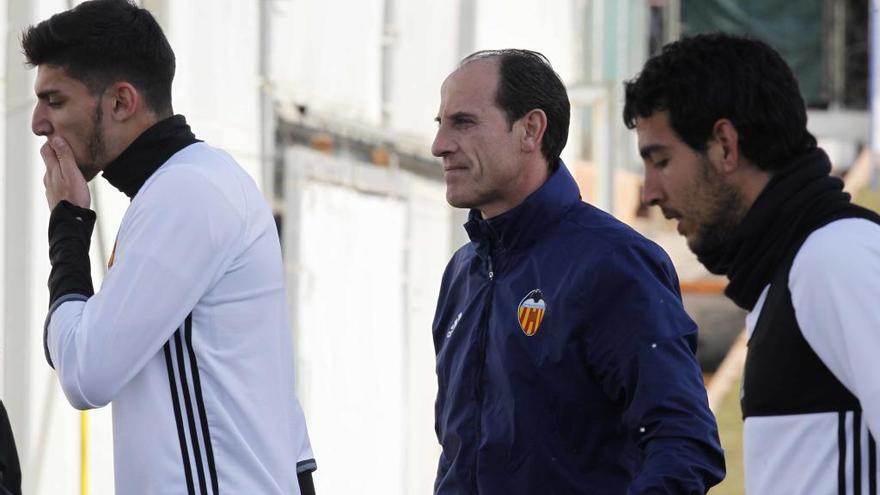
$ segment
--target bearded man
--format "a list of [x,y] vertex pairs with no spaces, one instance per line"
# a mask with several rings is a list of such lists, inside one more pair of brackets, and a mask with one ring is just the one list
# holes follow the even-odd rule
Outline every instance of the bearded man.
[[660,207],[666,217],[678,221],[678,231],[709,271],[729,277],[725,295],[750,312],[745,320],[749,339],[742,395],[746,485],[750,494],[877,494],[878,465],[875,436],[880,430],[880,292],[880,216],[852,204],[839,179],[830,176],[830,160],[808,131],[806,109],[795,78],[779,54],[760,40],[721,34],[700,35],[669,44],[646,64],[640,75],[625,84],[626,101],[623,115],[626,126],[636,129],[640,154],[644,162],[644,202]]

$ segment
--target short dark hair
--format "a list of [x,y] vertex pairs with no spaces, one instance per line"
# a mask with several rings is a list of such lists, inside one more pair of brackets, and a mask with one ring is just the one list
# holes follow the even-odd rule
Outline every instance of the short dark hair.
[[495,97],[497,106],[505,112],[509,126],[532,110],[537,109],[543,110],[547,117],[547,127],[542,140],[542,154],[546,159],[551,170],[555,171],[559,165],[560,155],[567,141],[570,121],[570,104],[565,87],[560,78],[544,55],[534,51],[518,49],[503,49],[478,51],[461,60],[460,67],[477,60],[490,59],[497,59],[499,63],[499,79]]
[[668,111],[671,127],[685,143],[698,152],[705,152],[714,124],[721,118],[729,119],[738,130],[740,152],[759,169],[771,171],[784,167],[794,158],[816,147],[816,141],[806,128],[807,118],[805,104],[792,71],[779,54],[767,44],[754,38],[717,33],[687,37],[665,46],[659,54],[649,59],[637,77],[624,83],[625,90],[624,123],[630,129],[634,128],[637,117],[647,117],[657,111]]
[[175,56],[161,28],[150,12],[126,0],[90,0],[28,28],[23,34],[21,44],[28,64],[32,66],[51,65],[62,67],[70,77],[82,81],[93,94],[98,94],[112,84],[122,80],[129,82],[141,92],[148,107],[161,116],[172,114],[171,85],[175,71]]

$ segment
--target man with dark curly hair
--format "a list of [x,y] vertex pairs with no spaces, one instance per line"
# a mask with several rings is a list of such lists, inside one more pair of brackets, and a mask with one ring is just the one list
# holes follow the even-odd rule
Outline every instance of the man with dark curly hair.
[[671,43],[646,63],[640,75],[625,84],[624,124],[636,130],[644,168],[644,202],[660,207],[667,218],[677,220],[678,231],[710,272],[730,278],[725,294],[749,313],[746,320],[749,343],[742,393],[747,493],[760,494],[877,493],[878,464],[875,436],[880,430],[880,310],[880,216],[851,203],[839,179],[830,176],[830,161],[806,127],[806,109],[795,78],[778,52],[757,39],[721,34],[705,34]]

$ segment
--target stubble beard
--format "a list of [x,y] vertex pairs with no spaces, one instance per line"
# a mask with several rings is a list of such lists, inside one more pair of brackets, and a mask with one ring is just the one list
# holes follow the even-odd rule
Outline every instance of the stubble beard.
[[732,240],[735,234],[735,230],[741,220],[744,201],[742,194],[737,188],[727,183],[708,159],[704,159],[702,166],[702,185],[698,191],[701,202],[707,210],[706,219],[698,228],[695,237],[688,241],[689,249],[698,256],[702,256],[719,251]]
[[90,181],[102,170],[98,165],[100,159],[106,155],[104,137],[101,125],[103,118],[103,111],[99,103],[96,107],[92,120],[92,132],[87,147],[88,162],[81,164],[77,164],[79,169],[86,181]]

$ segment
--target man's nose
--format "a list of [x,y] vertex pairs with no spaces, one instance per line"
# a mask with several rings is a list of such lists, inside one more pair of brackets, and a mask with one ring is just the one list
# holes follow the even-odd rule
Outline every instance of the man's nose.
[[46,117],[39,104],[34,110],[32,117],[32,131],[35,135],[42,136],[47,136],[53,132],[53,127],[50,121]]
[[651,206],[659,205],[663,198],[663,194],[662,189],[657,179],[654,174],[646,170],[644,177],[644,183],[642,191],[642,200],[644,204]]
[[451,153],[453,147],[451,142],[448,138],[445,131],[441,128],[437,130],[431,149],[433,156],[438,157],[443,157]]

